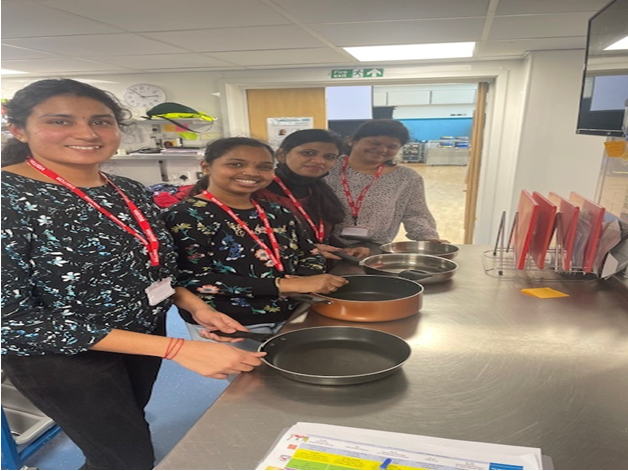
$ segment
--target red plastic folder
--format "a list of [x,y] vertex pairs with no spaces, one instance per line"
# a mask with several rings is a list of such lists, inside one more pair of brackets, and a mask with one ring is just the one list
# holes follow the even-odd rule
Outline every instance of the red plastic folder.
[[533,192],[532,197],[538,205],[538,215],[534,226],[530,244],[530,255],[539,270],[544,268],[546,255],[554,230],[555,224],[555,218],[557,209],[556,205],[537,192]]
[[516,268],[520,270],[524,269],[525,263],[529,248],[538,213],[539,206],[532,196],[526,190],[522,190],[517,210],[517,216],[516,225],[513,237],[513,246],[515,257]]
[[572,263],[572,256],[577,224],[578,224],[580,208],[572,204],[568,201],[555,193],[549,192],[549,200],[557,206],[557,220],[556,227],[557,231],[556,236],[557,240],[562,247],[562,268],[567,271],[571,269]]
[[[592,272],[592,269],[602,228],[602,224],[605,212],[604,208],[577,194],[572,192],[569,199],[572,204],[574,204],[580,208],[579,224],[577,230],[581,230],[585,240],[584,247],[582,251],[582,270],[587,273]],[[574,253],[574,257],[578,254]]]

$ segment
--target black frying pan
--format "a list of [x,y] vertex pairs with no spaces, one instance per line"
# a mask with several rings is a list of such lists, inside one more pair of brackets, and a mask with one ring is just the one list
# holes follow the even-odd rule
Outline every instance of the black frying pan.
[[297,381],[321,385],[348,385],[365,383],[383,378],[400,369],[410,356],[411,348],[406,341],[392,334],[370,329],[355,327],[327,326],[301,329],[281,334],[260,334],[240,331],[230,334],[214,331],[217,335],[225,337],[247,338],[262,342],[257,351],[268,353],[262,359],[266,364],[284,376]]

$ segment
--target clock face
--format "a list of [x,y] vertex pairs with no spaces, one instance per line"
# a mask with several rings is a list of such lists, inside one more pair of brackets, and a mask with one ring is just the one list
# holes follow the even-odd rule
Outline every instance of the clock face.
[[135,84],[128,87],[125,91],[123,96],[126,103],[130,106],[137,108],[151,108],[165,101],[166,97],[165,92],[160,88],[156,86],[148,84]]

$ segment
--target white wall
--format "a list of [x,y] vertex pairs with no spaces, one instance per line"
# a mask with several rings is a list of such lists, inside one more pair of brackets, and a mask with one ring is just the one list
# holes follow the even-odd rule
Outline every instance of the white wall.
[[568,197],[570,191],[574,191],[589,199],[595,200],[597,182],[603,156],[604,137],[575,134],[580,92],[583,54],[579,51],[563,51],[559,54],[551,52],[538,52],[531,55],[531,64],[528,80],[529,85],[524,111],[525,118],[523,122],[513,191],[518,192],[522,189],[535,190],[545,194],[551,190]]
[[[138,74],[120,75],[106,75],[95,77],[84,77],[88,79],[97,79],[103,82],[91,83],[95,86],[113,93],[121,100],[125,89],[130,85],[138,83],[147,83],[160,86],[166,93],[166,101],[179,103],[193,108],[219,118],[216,124],[219,128],[221,120],[221,104],[220,97],[211,94],[220,92],[217,81],[222,76],[218,73],[204,72],[186,72],[184,73]],[[1,86],[2,98],[10,98],[19,89],[29,83],[40,79],[3,78]],[[143,109],[133,109],[134,114],[137,118],[146,111]]]

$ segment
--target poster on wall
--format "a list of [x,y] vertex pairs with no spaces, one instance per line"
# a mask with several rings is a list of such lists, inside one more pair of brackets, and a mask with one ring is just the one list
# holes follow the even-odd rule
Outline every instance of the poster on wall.
[[286,136],[296,131],[304,129],[313,129],[313,117],[282,117],[280,118],[267,118],[267,123],[268,143],[276,150]]

